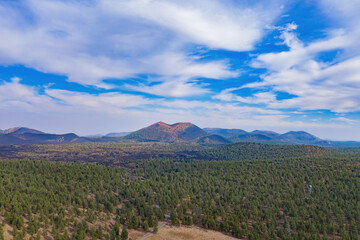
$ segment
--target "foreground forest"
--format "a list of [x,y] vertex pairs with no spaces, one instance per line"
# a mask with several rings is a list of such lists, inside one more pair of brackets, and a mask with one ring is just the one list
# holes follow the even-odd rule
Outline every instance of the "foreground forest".
[[[151,158],[133,161],[128,160],[117,166],[113,165],[109,166],[85,163],[71,163],[16,159],[0,161],[0,239],[12,237],[18,239],[127,239],[129,229],[138,229],[146,233],[152,231],[156,232],[160,222],[168,218],[173,225],[194,225],[223,232],[239,238],[256,239],[358,239],[360,227],[360,159],[355,154],[348,157],[331,156],[244,160],[212,161],[181,158]],[[121,157],[112,156],[120,162]],[[179,151],[176,146],[172,151]],[[310,192],[308,185],[313,185]],[[188,147],[194,151],[200,150]]]

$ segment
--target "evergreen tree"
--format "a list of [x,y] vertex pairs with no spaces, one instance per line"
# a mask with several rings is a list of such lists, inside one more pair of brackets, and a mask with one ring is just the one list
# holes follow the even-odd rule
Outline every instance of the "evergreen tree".
[[4,225],[0,224],[0,240],[5,240],[4,235],[3,226]]
[[123,240],[127,240],[128,238],[128,233],[127,229],[123,226],[123,228],[121,234],[121,239]]

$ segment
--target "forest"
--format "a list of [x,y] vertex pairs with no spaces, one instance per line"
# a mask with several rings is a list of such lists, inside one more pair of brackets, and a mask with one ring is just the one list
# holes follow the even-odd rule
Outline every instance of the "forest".
[[[0,240],[6,235],[5,226],[9,224],[8,233],[15,239],[43,239],[47,237],[53,239],[127,239],[127,229],[138,229],[145,232],[156,231],[158,224],[168,214],[173,225],[194,225],[223,232],[239,238],[256,239],[358,239],[360,226],[360,158],[322,157],[297,157],[266,160],[212,161],[188,159],[155,158],[135,161],[131,164],[132,168],[84,163],[70,163],[28,160],[0,160],[0,217],[2,224],[0,230]],[[313,186],[310,192],[308,185]]]
[[212,148],[190,144],[146,143],[89,143],[61,145],[25,145],[1,146],[0,175],[0,239],[128,239],[130,230],[135,229],[144,233],[157,232],[158,224],[168,218],[173,226],[186,226],[193,225],[222,232],[238,238],[255,239],[358,239],[360,226],[360,158],[358,149],[335,149],[331,150],[320,147],[301,145],[272,145],[253,143],[239,143]]

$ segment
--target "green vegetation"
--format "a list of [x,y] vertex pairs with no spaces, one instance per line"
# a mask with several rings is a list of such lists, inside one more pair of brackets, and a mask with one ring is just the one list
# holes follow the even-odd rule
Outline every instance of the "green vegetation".
[[[126,225],[122,228],[151,230],[159,221],[164,219],[166,214],[170,215],[171,223],[177,225],[188,225],[195,224],[206,228],[230,233],[237,237],[272,239],[276,237],[283,239],[324,239],[328,237],[341,237],[345,239],[358,239],[360,225],[360,172],[359,159],[301,158],[289,160],[217,161],[181,160],[164,160],[156,159],[137,162],[131,178],[120,168],[84,164],[56,163],[40,161],[0,161],[0,210],[6,222],[12,226],[16,239],[23,239],[26,233],[36,237],[39,233],[57,239],[69,239],[100,238],[107,235],[111,238],[125,238],[127,230],[120,230],[120,226]],[[312,193],[307,192],[310,183],[313,187]],[[159,209],[155,208],[158,201]],[[117,206],[122,202],[122,208]]]
[[[92,165],[70,164],[55,163],[38,161],[0,161],[0,215],[5,216],[5,221],[13,226],[13,234],[16,239],[23,239],[26,233],[36,236],[41,228],[44,236],[48,234],[54,237],[68,235],[70,230],[76,230],[72,238],[82,239],[87,233],[96,236],[101,235],[102,227],[93,225],[99,229],[97,230],[89,228],[88,223],[94,223],[99,217],[102,212],[107,214],[113,212],[113,207],[122,201],[121,197],[114,194],[124,189],[129,180],[123,169],[117,168],[108,168],[101,166]],[[76,218],[81,218],[82,222],[77,222]]]
[[310,145],[278,145],[272,144],[250,143],[246,142],[244,143],[238,143],[230,144],[219,147],[206,150],[202,151],[201,155],[208,157],[209,159],[230,160],[238,160],[261,159],[284,159],[302,157],[311,157],[324,156],[335,155],[332,151],[322,147]]
[[[360,176],[359,159],[353,160],[320,158],[316,159],[304,159],[300,158],[291,160],[267,161],[241,161],[215,162],[193,161],[182,162],[166,161],[148,161],[138,165],[138,169],[146,176],[143,184],[155,191],[159,200],[161,210],[176,209],[176,219],[172,210],[170,217],[172,223],[177,224],[177,220],[184,223],[189,217],[193,218],[193,222],[207,228],[228,232],[237,237],[260,238],[271,239],[277,236],[283,239],[314,239],[322,237],[340,236],[345,239],[357,239],[360,224]],[[308,192],[308,184],[313,185],[312,194]],[[181,205],[176,208],[179,200]]]

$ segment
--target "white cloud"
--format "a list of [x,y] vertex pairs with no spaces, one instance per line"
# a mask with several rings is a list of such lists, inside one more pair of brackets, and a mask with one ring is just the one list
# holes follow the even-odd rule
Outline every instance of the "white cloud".
[[[306,110],[326,109],[335,112],[352,112],[360,110],[360,59],[355,52],[349,53],[348,49],[356,49],[360,51],[357,43],[360,39],[360,35],[350,30],[347,25],[342,29],[337,29],[329,30],[327,38],[322,39],[305,44],[297,38],[294,27],[284,27],[280,29],[282,32],[280,37],[289,48],[289,50],[276,53],[271,53],[261,54],[254,59],[252,66],[256,68],[264,68],[268,71],[262,75],[262,81],[248,84],[242,87],[255,88],[262,88],[266,91],[275,91],[286,92],[296,96],[294,98],[277,101],[269,101],[268,106],[272,108],[292,108]],[[321,54],[325,54],[329,51],[343,51],[332,61],[322,61],[317,58]]]
[[150,1],[144,0],[122,1],[109,0],[102,2],[103,7],[113,12],[142,18],[148,21],[155,23],[168,29],[174,32],[180,37],[186,38],[195,43],[205,45],[211,48],[232,50],[239,51],[251,50],[256,42],[262,37],[264,25],[271,22],[280,12],[280,5],[275,2],[267,2],[268,6],[247,6],[240,2],[235,5],[230,3],[225,4],[220,1],[168,1],[156,0]]
[[54,89],[46,89],[45,92],[47,95],[58,100],[63,104],[77,108],[82,107],[89,108],[94,111],[112,111],[118,109],[130,107],[135,107],[151,103],[151,100],[146,99],[140,96],[135,95],[114,93],[93,94],[76,92],[64,90]]
[[73,1],[28,0],[17,3],[5,2],[0,3],[0,65],[20,64],[48,73],[54,73],[68,76],[69,80],[85,85],[93,85],[106,88],[113,87],[101,81],[105,79],[120,79],[133,77],[139,74],[151,74],[160,76],[159,80],[164,82],[168,79],[181,78],[183,85],[189,87],[193,79],[200,77],[222,79],[238,75],[236,71],[230,70],[227,61],[203,61],[190,55],[194,44],[199,44],[208,48],[234,50],[249,50],[260,40],[264,32],[264,25],[272,22],[280,11],[278,5],[275,1],[265,7],[261,4],[251,5],[234,5],[215,0],[209,1],[172,1],[150,0],[119,1],[107,0],[89,2]]
[[155,95],[163,96],[178,97],[184,97],[197,95],[197,96],[205,94],[211,92],[200,85],[195,84],[197,83],[191,82],[192,83],[179,81],[173,80],[175,81],[167,81],[163,83],[152,86],[148,86],[142,85],[136,86],[126,85],[127,88],[130,89],[141,92],[148,93]]
[[274,93],[270,92],[263,92],[255,93],[253,96],[249,97],[242,97],[235,94],[232,92],[240,89],[243,87],[238,87],[240,88],[232,88],[226,89],[222,91],[214,96],[213,95],[213,99],[219,99],[217,100],[227,101],[232,102],[230,101],[241,102],[251,104],[257,104],[264,103],[268,104],[276,101],[276,96]]
[[0,125],[3,129],[19,125],[36,128],[48,132],[62,133],[67,132],[75,132],[82,135],[120,131],[131,131],[161,120],[167,122],[189,121],[203,127],[242,128],[249,131],[257,129],[269,129],[284,132],[290,130],[307,130],[322,137],[334,138],[329,132],[347,132],[339,136],[353,136],[354,127],[349,130],[348,124],[334,123],[330,124],[296,121],[292,121],[282,111],[248,106],[240,106],[233,102],[229,103],[208,101],[168,100],[163,98],[157,99],[149,99],[136,95],[116,93],[90,94],[57,89],[45,88],[45,93],[40,93],[40,89],[22,84],[20,79],[15,78],[10,82],[0,83],[0,115],[5,117],[0,118]]
[[83,111],[106,112],[117,112],[129,107],[138,107],[153,103],[152,101],[141,96],[127,94],[115,93],[90,94],[65,90],[45,88],[43,94],[40,93],[40,88],[38,88],[22,84],[20,78],[13,78],[11,82],[5,82],[0,85],[0,108],[7,110],[16,108],[18,111],[33,112],[70,112]]
[[38,94],[38,90],[34,87],[24,85],[20,83],[21,79],[16,77],[14,77],[11,82],[4,82],[0,87],[0,108],[11,109],[18,109],[37,112],[40,105],[42,109],[51,109],[54,105],[51,100],[48,96]]
[[344,122],[351,124],[355,124],[360,122],[360,121],[352,119],[351,119],[344,117],[339,117],[335,118],[332,120]]

